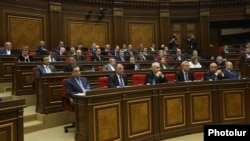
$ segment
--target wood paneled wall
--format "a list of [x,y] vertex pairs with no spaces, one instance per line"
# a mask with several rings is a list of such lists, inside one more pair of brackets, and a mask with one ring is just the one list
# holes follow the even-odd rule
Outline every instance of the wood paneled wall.
[[[219,40],[216,38],[209,39],[212,37],[219,37],[211,35],[219,32],[210,32],[210,22],[214,21],[250,20],[250,4],[245,0],[234,0],[228,1],[224,0],[220,1],[200,0],[172,1],[164,1],[160,0],[148,1],[139,0],[129,1],[115,1],[111,0],[103,1],[91,0],[85,1],[75,0],[77,1],[57,0],[40,0],[35,2],[31,0],[25,0],[19,1],[7,0],[4,2],[0,2],[0,19],[4,20],[0,24],[0,39],[0,46],[4,45],[4,42],[10,40],[13,44],[14,48],[19,48],[27,44],[33,51],[38,44],[40,40],[44,40],[50,48],[56,47],[60,40],[64,41],[67,46],[75,46],[80,42],[89,48],[94,41],[102,47],[109,42],[114,49],[115,45],[132,44],[134,48],[138,47],[141,42],[145,47],[149,47],[154,42],[158,48],[162,44],[168,44],[174,32],[177,36],[179,44],[182,49],[186,49],[186,38],[192,34],[195,34],[198,40],[198,47],[202,48],[206,55],[217,53],[215,48],[210,48],[208,44],[213,43],[215,47]],[[106,9],[104,18],[99,20],[99,11],[101,7]],[[87,11],[93,11],[92,15],[88,20],[85,16]]]

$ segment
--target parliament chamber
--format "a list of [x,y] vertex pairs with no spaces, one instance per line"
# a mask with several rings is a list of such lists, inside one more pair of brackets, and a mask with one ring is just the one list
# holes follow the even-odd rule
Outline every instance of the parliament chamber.
[[[2,20],[0,36],[0,50],[5,49],[5,42],[11,41],[13,52],[20,53],[23,46],[29,46],[30,54],[36,61],[27,63],[17,61],[18,54],[4,55],[0,54],[0,141],[24,141],[24,134],[70,123],[73,119],[75,121],[74,140],[79,141],[157,141],[190,134],[203,132],[203,126],[209,124],[250,124],[250,98],[249,94],[250,63],[249,59],[241,60],[240,58],[249,41],[249,33],[242,33],[235,35],[223,35],[225,29],[242,29],[247,31],[250,23],[250,4],[248,0],[224,0],[218,1],[206,0],[88,0],[5,0],[0,2],[0,16]],[[199,60],[203,67],[190,69],[194,72],[204,72],[208,71],[210,63],[215,61],[215,57],[220,54],[223,45],[229,45],[230,52],[223,57],[232,62],[236,71],[240,72],[242,79],[238,80],[230,80],[210,81],[196,80],[192,82],[171,82],[154,85],[139,85],[134,83],[132,77],[137,74],[145,74],[149,71],[161,45],[164,44],[170,48],[169,43],[173,36],[177,39],[179,48],[187,55],[189,47],[188,38],[195,34],[197,41],[197,50],[202,59]],[[63,91],[62,80],[71,76],[71,72],[63,72],[63,68],[68,62],[69,55],[61,56],[61,61],[50,63],[56,67],[57,72],[45,74],[37,79],[34,73],[35,66],[42,64],[42,55],[36,54],[36,49],[40,41],[44,41],[48,50],[54,50],[60,41],[64,42],[68,52],[70,47],[76,47],[79,43],[83,43],[83,50],[86,60],[77,62],[85,69],[80,74],[89,80],[92,90],[87,92],[83,95],[79,94],[73,96],[75,111],[67,112],[62,105],[62,95]],[[90,50],[93,43],[97,43],[103,51],[108,43],[113,50],[118,46],[122,47],[123,44],[132,45],[135,52],[141,45],[149,49],[153,43],[156,47],[147,61],[136,61],[141,66],[141,70],[125,70],[124,74],[128,75],[128,87],[114,88],[100,87],[99,77],[108,77],[113,71],[101,71],[101,67],[108,63],[108,59],[116,56],[103,54],[104,58],[101,62],[90,60],[91,56]],[[161,70],[164,75],[173,74],[181,69],[181,61],[167,60],[168,65],[173,67]],[[28,122],[38,123],[38,125],[27,125]],[[26,114],[27,109],[32,111],[32,115]],[[130,64],[127,60],[124,65]]]

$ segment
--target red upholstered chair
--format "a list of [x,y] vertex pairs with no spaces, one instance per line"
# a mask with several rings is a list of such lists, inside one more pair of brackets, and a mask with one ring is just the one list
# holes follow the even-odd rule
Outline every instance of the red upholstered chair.
[[170,74],[165,74],[165,78],[166,78],[168,82],[174,82],[175,80],[175,73],[168,73]]
[[[62,104],[64,108],[66,111],[70,111],[72,112],[74,111],[74,107],[72,98],[68,97],[66,89],[66,79],[63,79],[62,82],[63,89],[62,98]],[[75,128],[75,122],[71,122],[71,125],[65,126],[64,127],[64,132],[67,133],[69,128]]]
[[102,71],[103,66],[97,66],[97,71]]
[[144,85],[145,80],[146,76],[146,74],[133,74],[132,77],[132,85]]
[[203,80],[204,76],[204,72],[198,71],[194,72],[195,81],[196,80]]
[[98,80],[98,84],[99,88],[103,89],[108,88],[108,77],[106,76],[102,76],[104,77],[99,77]]

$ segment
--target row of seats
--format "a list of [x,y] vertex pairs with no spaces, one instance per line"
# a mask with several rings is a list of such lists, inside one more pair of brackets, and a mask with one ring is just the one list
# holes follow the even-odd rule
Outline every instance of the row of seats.
[[[66,83],[65,85],[66,79],[63,79],[62,82],[63,89],[62,100],[62,104],[65,110],[73,112],[74,110],[73,102],[72,99],[67,96],[66,87]],[[146,74],[135,74],[133,75],[132,76],[132,85],[144,85],[144,81],[145,81]],[[100,89],[104,89],[108,88],[108,77],[106,76],[102,76],[104,77],[99,77],[98,81],[99,85],[98,83]],[[168,73],[170,74],[165,74],[165,76],[169,83],[170,82],[174,82],[175,78],[175,74],[173,73]],[[201,80],[203,78],[204,74],[204,72],[200,72],[196,71],[198,72],[194,72],[195,79],[197,80]],[[71,122],[71,125],[67,126],[64,127],[64,132],[66,132],[67,133],[69,128],[75,128],[75,122]]]
[[[132,85],[144,85],[144,81],[145,81],[146,74],[135,74],[133,75],[132,76]],[[98,82],[98,87],[101,88],[107,88],[108,86],[108,77],[106,76],[102,76],[104,77],[99,77]],[[165,78],[169,81],[167,82],[174,82],[175,80],[175,74],[173,73],[167,73],[169,74],[165,74]],[[194,73],[195,79],[198,80],[202,80],[204,76],[204,72],[197,71],[195,72]]]

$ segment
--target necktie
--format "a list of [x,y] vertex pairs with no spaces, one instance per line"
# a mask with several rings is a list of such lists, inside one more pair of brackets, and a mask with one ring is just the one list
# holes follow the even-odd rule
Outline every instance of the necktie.
[[78,84],[82,90],[83,92],[85,90],[80,79],[79,78],[77,79],[76,80]]
[[46,73],[51,73],[51,72],[48,66],[46,66],[45,69],[46,69]]
[[120,77],[120,87],[123,87],[124,85],[123,79],[121,75]]
[[185,81],[188,81],[189,80],[188,76],[188,72],[185,72]]

